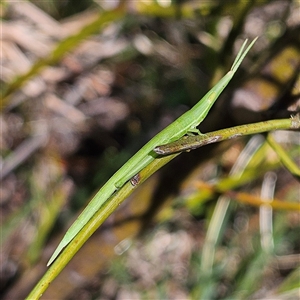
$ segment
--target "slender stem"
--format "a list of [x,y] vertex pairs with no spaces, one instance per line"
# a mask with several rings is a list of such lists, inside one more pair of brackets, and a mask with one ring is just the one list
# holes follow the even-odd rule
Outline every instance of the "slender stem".
[[211,198],[214,194],[220,193],[224,196],[229,197],[235,200],[240,203],[246,204],[251,206],[255,206],[259,207],[267,203],[272,209],[277,210],[282,210],[280,211],[286,210],[291,211],[300,212],[300,204],[297,202],[285,201],[276,198],[272,199],[272,202],[268,202],[269,199],[264,199],[258,196],[246,193],[234,191],[230,187],[227,189],[219,188],[219,184],[213,184],[202,181],[197,181],[196,186],[199,190],[199,192],[206,192],[207,198]]
[[31,292],[26,299],[39,299],[46,290],[50,284],[58,275],[77,252],[88,239],[99,227],[118,207],[138,186],[159,169],[180,154],[175,154],[169,156],[156,159],[140,172],[139,173],[139,180],[133,184],[129,181],[120,189],[110,197],[110,198],[88,222],[58,257],[44,275]]
[[162,155],[166,155],[175,153],[180,152],[193,150],[208,144],[214,143],[247,135],[251,135],[280,129],[300,129],[300,121],[299,116],[288,119],[284,119],[267,121],[244,125],[229,128],[211,132],[203,135],[190,136],[186,136],[172,143],[167,144],[156,147],[154,150],[157,154]]
[[290,157],[286,151],[284,150],[280,144],[276,142],[274,138],[270,135],[268,135],[267,140],[268,143],[273,149],[279,157],[282,163],[290,172],[292,174],[297,178],[300,179],[300,169],[297,165]]

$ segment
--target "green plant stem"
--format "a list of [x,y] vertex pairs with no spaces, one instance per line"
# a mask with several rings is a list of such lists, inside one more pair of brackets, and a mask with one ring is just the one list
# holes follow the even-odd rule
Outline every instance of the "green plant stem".
[[289,119],[285,119],[273,120],[244,125],[234,127],[211,132],[203,135],[186,136],[172,143],[167,144],[156,147],[154,150],[157,154],[164,155],[172,154],[174,153],[193,150],[208,144],[214,143],[247,135],[251,135],[270,131],[274,130],[285,129],[300,129],[300,122],[299,117],[294,117]]
[[92,218],[88,222],[77,235],[68,245],[47,271],[31,292],[27,297],[28,300],[39,299],[51,283],[59,274],[87,240],[98,228],[117,208],[137,187],[159,169],[180,154],[175,154],[169,156],[156,159],[139,173],[138,180],[133,184],[129,181],[120,189],[114,194],[110,198]]
[[268,143],[276,153],[279,156],[280,160],[282,163],[289,171],[294,176],[299,180],[300,178],[300,169],[296,164],[290,157],[288,154],[279,143],[276,142],[274,138],[270,135],[268,135],[267,140]]
[[[139,177],[138,182],[133,185],[129,182],[116,192],[94,216],[90,220],[79,233],[64,250],[27,297],[27,299],[39,299],[48,287],[50,283],[54,280],[72,258],[78,251],[86,241],[108,217],[138,186],[159,169],[181,153],[177,153],[156,159],[139,173]],[[219,141],[243,135],[252,134],[277,129],[282,129],[297,128],[299,125],[299,121],[288,119],[284,119],[282,120],[276,120],[240,126],[206,134],[201,140],[196,143],[197,148],[207,144],[207,140],[211,142],[213,136],[220,136],[220,132],[227,132],[227,134],[222,135]],[[199,139],[199,136],[194,136],[181,139],[182,141]]]

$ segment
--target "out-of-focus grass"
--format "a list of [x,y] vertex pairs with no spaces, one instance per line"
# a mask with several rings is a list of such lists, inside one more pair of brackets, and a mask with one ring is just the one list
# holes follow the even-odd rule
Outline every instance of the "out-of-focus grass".
[[[13,207],[3,201],[5,219],[3,240],[7,261],[17,266],[19,276],[11,275],[12,284],[4,291],[9,295],[21,286],[19,279],[24,280],[23,269],[34,271],[39,257],[49,257],[53,245],[46,246],[54,222],[59,215],[59,224],[70,221],[71,209],[62,206],[70,194],[68,187],[77,185],[77,203],[84,203],[89,197],[127,157],[161,127],[195,103],[214,81],[218,80],[229,64],[238,40],[262,34],[258,47],[247,59],[231,86],[240,86],[242,77],[271,68],[264,65],[286,47],[292,47],[297,38],[293,26],[282,28],[293,9],[293,3],[284,3],[277,9],[284,12],[280,19],[266,13],[268,1],[262,3],[239,1],[235,4],[222,1],[213,3],[192,1],[163,7],[160,2],[131,2],[134,9],[125,6],[118,11],[102,11],[96,21],[82,29],[74,35],[56,43],[54,49],[49,55],[31,64],[30,70],[2,86],[2,91],[7,97],[3,99],[4,117],[10,119],[11,132],[5,135],[11,147],[1,149],[4,158],[15,150],[20,143],[34,133],[31,126],[40,118],[51,124],[58,124],[60,131],[70,130],[68,138],[74,133],[82,142],[100,136],[89,148],[94,148],[92,163],[87,163],[82,154],[88,147],[74,150],[68,159],[52,145],[68,143],[67,138],[52,141],[54,133],[50,130],[50,142],[16,169],[4,184],[18,183],[12,197]],[[215,234],[216,242],[210,257],[212,263],[210,272],[203,272],[203,249],[208,228],[211,226],[219,195],[237,191],[259,198],[265,172],[273,171],[277,177],[275,199],[291,202],[299,199],[299,185],[281,165],[276,154],[265,143],[256,153],[242,175],[238,177],[228,173],[234,161],[245,146],[245,139],[234,143],[227,143],[216,152],[208,148],[201,153],[203,160],[210,159],[191,173],[183,169],[191,159],[195,168],[198,164],[196,154],[184,153],[183,164],[168,171],[172,176],[161,182],[165,191],[171,190],[171,183],[186,172],[187,179],[179,181],[168,200],[175,198],[174,205],[167,205],[154,219],[158,224],[148,236],[135,242],[111,268],[111,274],[87,277],[88,284],[78,287],[83,294],[101,297],[107,294],[117,297],[132,295],[138,298],[167,298],[220,299],[274,297],[283,297],[298,290],[299,211],[273,211],[273,228],[271,248],[267,251],[261,246],[260,237],[259,209],[250,203],[242,204],[233,196],[229,211]],[[16,97],[23,85],[50,65],[59,66],[62,60],[89,38],[103,38],[107,40],[117,38],[126,40],[128,45],[122,53],[104,59],[78,73],[69,70],[70,66],[77,67],[74,59],[64,67],[71,73],[62,82],[50,83],[46,92],[63,97],[65,90],[76,88],[82,76],[104,66],[115,77],[105,97],[115,96],[125,102],[131,115],[117,127],[109,130],[100,126],[84,128],[64,127],[57,116],[46,119],[51,114],[48,107],[41,105],[47,113],[39,112],[36,98],[9,109],[11,96]],[[292,62],[290,68],[281,62],[280,66],[272,69],[281,79],[271,79],[272,73],[265,77],[281,91],[287,92],[285,81],[299,53],[295,50],[284,60]],[[270,107],[268,87],[261,92],[257,84],[253,88],[267,97],[256,101],[254,95],[243,94],[243,103],[253,103],[260,107]],[[25,235],[28,224],[27,248],[20,249],[12,247],[18,224]],[[58,163],[41,164],[52,152],[62,163],[59,172],[45,173]],[[286,153],[297,164],[299,145],[288,142]],[[94,100],[92,88],[75,108],[85,113],[82,107]],[[63,4],[53,2],[53,15],[66,16],[72,11],[54,13]],[[246,118],[249,114],[232,110],[231,118],[240,117]],[[76,288],[65,285],[65,292],[73,289],[74,299],[80,294]],[[85,124],[104,117],[87,116]],[[87,167],[97,171],[81,177]],[[256,57],[265,59],[254,64],[251,60]],[[93,81],[98,89],[102,87],[94,76]],[[218,122],[222,117],[215,117],[210,125]],[[92,268],[86,260],[79,264]],[[31,288],[40,277],[27,284]],[[117,27],[106,27],[108,20]],[[80,60],[89,59],[81,52]],[[134,205],[141,205],[144,196]],[[278,100],[279,106],[285,108],[284,103]],[[49,287],[57,290],[54,282]],[[133,218],[147,219],[138,215]],[[65,173],[75,175],[68,178]],[[46,259],[39,264],[45,266]],[[122,238],[119,230],[117,237]],[[154,191],[156,187],[146,189]],[[229,110],[229,105],[222,112]]]

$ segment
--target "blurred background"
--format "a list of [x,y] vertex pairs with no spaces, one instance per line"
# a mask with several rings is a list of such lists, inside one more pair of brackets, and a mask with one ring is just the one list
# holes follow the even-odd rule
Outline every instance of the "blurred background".
[[[203,132],[254,122],[289,117],[299,111],[300,21],[300,1],[210,1],[152,0],[120,1],[116,0],[54,1],[5,1],[0,2],[1,24],[1,124],[0,128],[1,174],[0,198],[1,210],[1,299],[23,299],[45,273],[47,262],[64,233],[102,184],[149,139],[196,103],[229,69],[244,39],[260,37],[246,57],[235,76],[200,127]],[[182,154],[138,188],[88,241],[40,299],[299,299],[300,250],[299,177],[280,164],[280,155],[268,145],[265,134],[225,142]],[[295,163],[300,165],[299,149],[300,135],[295,131],[276,131],[271,136]],[[275,198],[274,205],[262,205],[260,199]]]

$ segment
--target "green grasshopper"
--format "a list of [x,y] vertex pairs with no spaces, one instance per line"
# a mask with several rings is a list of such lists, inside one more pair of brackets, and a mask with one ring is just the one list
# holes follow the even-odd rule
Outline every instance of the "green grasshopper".
[[201,134],[196,127],[204,120],[212,106],[215,102],[221,93],[228,84],[237,70],[246,55],[255,42],[257,38],[255,38],[244,52],[248,40],[246,40],[243,44],[230,70],[204,97],[193,107],[156,135],[146,144],[132,157],[106,182],[71,226],[65,235],[48,262],[47,266],[51,265],[52,263],[60,253],[73,239],[81,230],[83,227],[112,195],[115,191],[119,189],[128,181],[154,160],[157,155],[153,150],[158,146],[176,141],[187,134],[194,133]]

